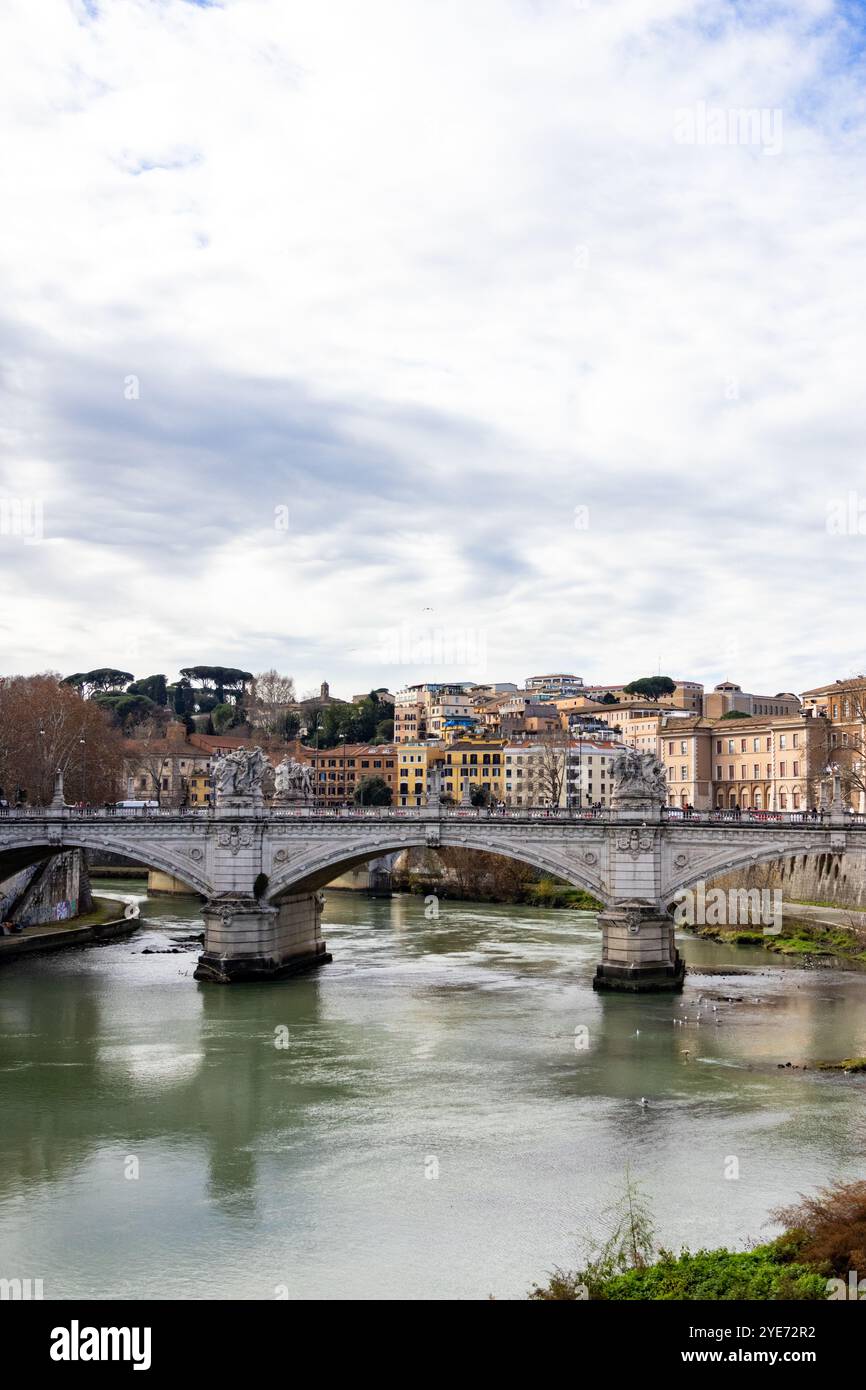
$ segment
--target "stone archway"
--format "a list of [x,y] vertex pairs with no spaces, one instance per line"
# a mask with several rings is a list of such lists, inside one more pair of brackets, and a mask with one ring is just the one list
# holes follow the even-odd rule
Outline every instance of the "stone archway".
[[353,845],[331,846],[310,857],[304,856],[302,861],[285,861],[270,877],[266,897],[268,904],[277,905],[285,898],[301,893],[317,892],[343,873],[373,859],[409,848],[466,849],[517,860],[542,873],[547,873],[589,893],[604,905],[611,897],[598,868],[598,854],[591,850],[585,851],[581,860],[528,844],[500,843],[488,828],[488,822],[479,822],[480,829],[473,834],[462,829],[459,835],[449,836],[446,830],[433,845],[423,832],[417,835],[394,837],[393,841],[378,840],[375,845],[357,843]]
[[62,836],[55,837],[40,827],[31,827],[24,822],[21,836],[5,836],[0,853],[0,882],[22,868],[68,850],[103,851],[133,859],[145,869],[157,870],[190,885],[191,890],[204,896],[210,895],[211,887],[203,872],[204,852],[200,849],[196,851],[200,856],[198,860],[169,853],[163,845],[148,841],[145,836],[137,835],[132,842],[106,831],[101,823],[94,822],[94,828],[76,823],[65,825]]

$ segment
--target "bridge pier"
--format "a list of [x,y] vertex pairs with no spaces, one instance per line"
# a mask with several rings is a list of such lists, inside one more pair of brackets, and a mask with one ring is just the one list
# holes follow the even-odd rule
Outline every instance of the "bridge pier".
[[202,913],[205,925],[204,949],[193,977],[198,981],[222,984],[269,981],[307,972],[333,960],[321,936],[320,923],[322,901],[318,893],[292,895],[274,906],[240,894],[226,893],[206,901]]
[[644,901],[634,899],[620,901],[598,915],[602,929],[602,959],[593,981],[593,989],[602,992],[660,992],[681,991],[684,982],[685,964],[674,944],[674,921],[670,914]]

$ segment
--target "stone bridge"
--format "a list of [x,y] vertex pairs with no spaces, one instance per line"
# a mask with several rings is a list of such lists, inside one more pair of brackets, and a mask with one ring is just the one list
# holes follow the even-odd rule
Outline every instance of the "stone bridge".
[[685,969],[675,947],[671,905],[678,891],[723,872],[798,853],[839,853],[858,842],[866,844],[866,825],[837,806],[820,821],[780,814],[768,819],[672,819],[659,803],[630,809],[626,807],[604,815],[460,810],[356,810],[337,814],[306,810],[281,811],[233,806],[204,812],[110,813],[79,814],[66,807],[0,814],[0,879],[60,851],[76,848],[123,855],[182,880],[204,898],[205,944],[195,978],[215,982],[268,980],[308,970],[331,960],[320,932],[321,888],[345,871],[369,859],[411,847],[472,849],[514,858],[587,890],[602,903],[603,952],[595,987],[634,990],[679,989]]

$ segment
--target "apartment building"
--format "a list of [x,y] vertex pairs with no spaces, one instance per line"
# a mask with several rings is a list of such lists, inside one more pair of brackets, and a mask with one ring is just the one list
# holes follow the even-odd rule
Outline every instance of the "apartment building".
[[823,730],[823,755],[827,764],[837,766],[841,772],[843,796],[855,811],[866,812],[866,676],[860,674],[803,692],[804,709],[811,711],[820,722],[818,727]]
[[430,772],[434,766],[441,767],[444,762],[443,745],[416,740],[396,745],[398,766],[396,806],[427,806],[430,787]]
[[[167,807],[208,805],[212,767],[216,758],[239,748],[253,749],[257,741],[249,738],[229,735],[210,736],[195,733],[188,736],[183,722],[170,721],[160,737],[124,740],[122,769],[119,796],[124,799],[143,800],[158,800]],[[288,749],[283,744],[280,755]]]
[[342,745],[334,748],[320,750],[303,747],[301,759],[312,767],[316,801],[322,806],[336,805],[352,800],[358,785],[367,778],[381,778],[388,786],[392,795],[392,804],[397,801],[397,749],[391,745],[366,744]]
[[474,723],[474,699],[466,692],[472,689],[472,682],[451,684],[424,683],[408,687],[396,693],[394,709],[395,726],[394,731],[395,742],[400,743],[441,736],[447,720],[466,719]]
[[801,707],[801,702],[797,695],[789,692],[782,692],[773,696],[757,695],[744,692],[738,684],[730,681],[723,681],[715,686],[712,692],[705,694],[703,702],[703,714],[710,719],[720,719],[727,713],[734,711],[752,716],[771,716],[793,714],[799,714]]
[[[600,706],[593,712],[594,718],[606,725],[621,742],[641,752],[658,753],[658,739],[664,717],[676,720],[694,718],[685,711],[677,711],[655,702],[634,702],[614,705]],[[566,711],[563,717],[568,718],[570,712]]]
[[503,749],[506,741],[500,739],[461,739],[451,743],[441,741],[437,743],[417,741],[397,747],[399,770],[396,805],[416,807],[429,805],[433,774],[437,777],[440,795],[455,803],[469,801],[475,788],[486,790],[496,802],[503,797]]
[[684,719],[662,715],[659,722],[657,755],[665,766],[668,788],[668,806],[684,808],[688,805],[699,811],[707,811],[713,807],[711,723],[696,714]]
[[458,742],[445,749],[441,767],[442,779],[441,792],[457,802],[468,801],[474,788],[479,788],[489,792],[494,801],[502,801],[504,790],[504,755],[505,739],[484,741],[476,740]]
[[711,728],[714,804],[717,808],[792,811],[805,810],[819,801],[821,781],[826,761],[825,744],[826,724],[821,720],[805,714],[714,721]]
[[[703,683],[673,678],[675,686],[674,691],[668,695],[661,695],[653,702],[669,708],[677,708],[698,714],[702,713],[704,689]],[[626,683],[592,684],[584,685],[581,691],[575,693],[578,698],[582,697],[588,704],[602,701],[605,696],[611,696],[621,703],[629,704],[635,697],[625,692]]]
[[[550,804],[551,780],[548,769],[549,754],[536,743],[510,742],[504,746],[504,799],[507,806],[520,807],[538,807]],[[555,781],[564,780],[564,761],[557,772]]]
[[567,776],[560,804],[578,810],[598,806],[603,809],[609,806],[613,791],[613,763],[626,745],[619,742],[596,738],[581,738],[569,744],[567,755]]
[[583,694],[584,684],[581,677],[571,674],[556,673],[547,675],[531,676],[525,679],[525,691],[535,700],[543,700],[560,698],[568,696],[577,696]]
[[552,703],[548,705],[527,701],[520,703],[513,701],[500,708],[499,729],[502,736],[510,740],[531,738],[537,740],[560,732],[562,727],[558,710]]
[[214,792],[214,780],[210,766],[207,770],[200,769],[192,773],[188,778],[186,804],[191,807],[204,808],[213,804]]
[[546,745],[530,742],[515,742],[505,745],[505,801],[507,806],[544,808],[554,805],[559,808],[577,809],[609,805],[613,787],[612,763],[624,745],[601,739],[586,738],[555,745]]

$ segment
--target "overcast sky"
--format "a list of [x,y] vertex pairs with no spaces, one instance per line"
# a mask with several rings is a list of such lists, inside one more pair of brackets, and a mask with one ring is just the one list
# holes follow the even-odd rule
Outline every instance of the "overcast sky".
[[120,666],[140,676],[205,661],[292,673],[302,691],[327,678],[338,695],[426,678],[509,680],[558,669],[598,682],[661,672],[772,693],[866,670],[862,616],[866,521],[866,210],[863,4],[636,0],[5,0],[0,11],[0,275],[0,672]]

